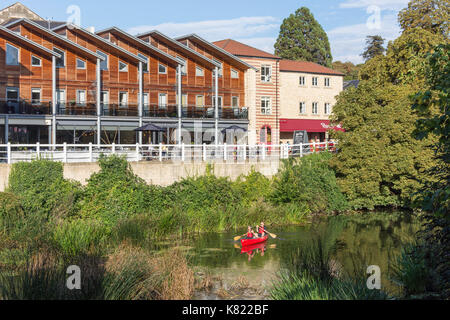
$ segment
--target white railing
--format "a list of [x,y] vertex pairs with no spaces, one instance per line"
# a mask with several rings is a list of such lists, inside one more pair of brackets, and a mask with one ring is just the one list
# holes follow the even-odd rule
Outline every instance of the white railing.
[[126,157],[129,162],[146,161],[154,161],[163,162],[167,161],[182,162],[206,162],[210,161],[241,162],[258,162],[300,157],[313,153],[326,151],[335,152],[337,147],[337,142],[325,142],[296,145],[229,145],[225,144],[221,145],[166,145],[162,144],[152,145],[98,145],[90,144],[84,145],[60,144],[56,145],[40,144],[14,144],[0,145],[0,163],[8,163],[27,162],[37,159],[47,159],[67,163],[84,163],[97,162],[101,155],[110,155],[114,154]]

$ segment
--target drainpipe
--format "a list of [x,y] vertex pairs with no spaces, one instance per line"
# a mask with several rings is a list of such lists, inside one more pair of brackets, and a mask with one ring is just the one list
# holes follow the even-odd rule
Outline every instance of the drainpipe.
[[219,69],[216,65],[214,72],[215,88],[215,97],[214,101],[215,107],[215,144],[217,147],[219,140],[218,142],[219,134],[219,108],[218,101],[219,103],[219,98],[218,77]]
[[56,58],[53,54],[52,59],[52,141],[53,147],[56,143],[56,105],[57,101],[56,92]]
[[101,105],[101,85],[102,87],[101,80],[101,62],[99,58],[97,59],[96,70],[97,90],[96,94],[97,110],[97,145],[100,146],[101,144],[101,118],[102,114]]
[[180,63],[177,67],[177,92],[178,100],[177,98],[178,110],[178,135],[177,140],[178,138],[178,142],[181,146],[181,140],[182,120],[182,68]]
[[[139,103],[138,107],[139,111],[139,127],[143,127],[143,63],[139,61]],[[143,140],[143,135],[142,131],[139,131],[139,144],[141,144],[142,146]]]

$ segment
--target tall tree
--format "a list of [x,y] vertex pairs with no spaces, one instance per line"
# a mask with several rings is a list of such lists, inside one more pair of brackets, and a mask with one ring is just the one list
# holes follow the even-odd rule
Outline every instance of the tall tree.
[[373,35],[375,36],[367,36],[366,39],[366,46],[365,50],[361,55],[365,60],[366,61],[367,61],[377,56],[382,55],[385,53],[384,43],[385,39],[378,35]]
[[332,63],[332,67],[333,69],[342,73],[345,75],[344,80],[358,80],[359,70],[361,66],[362,65],[356,65],[349,61],[346,62],[336,61]]
[[409,2],[408,7],[400,11],[399,16],[399,23],[404,31],[416,28],[421,28],[436,34],[440,34],[448,37],[449,33],[450,9],[450,0],[413,0]]
[[303,60],[317,63],[332,68],[332,57],[330,45],[327,34],[319,23],[315,19],[313,15],[308,8],[302,7],[285,19],[280,28],[280,33],[275,45],[275,54],[283,58],[293,60]]

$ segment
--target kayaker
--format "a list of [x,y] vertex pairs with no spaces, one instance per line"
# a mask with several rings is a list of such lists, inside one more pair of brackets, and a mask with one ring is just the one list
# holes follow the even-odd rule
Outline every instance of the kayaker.
[[246,239],[252,239],[257,238],[257,236],[255,232],[253,230],[251,226],[248,226],[248,230],[246,235]]
[[265,236],[267,232],[266,232],[267,230],[265,226],[264,222],[261,222],[260,226],[258,228],[258,234],[260,238],[261,236],[261,238]]

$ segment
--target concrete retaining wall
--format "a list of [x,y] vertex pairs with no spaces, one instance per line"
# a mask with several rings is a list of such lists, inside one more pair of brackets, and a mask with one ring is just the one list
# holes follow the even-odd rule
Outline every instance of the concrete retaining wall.
[[[206,172],[207,163],[164,163],[136,162],[131,164],[133,172],[150,184],[165,186],[170,185],[186,177],[202,175]],[[214,172],[217,177],[227,177],[233,180],[237,179],[240,175],[249,173],[253,169],[270,178],[277,173],[280,162],[277,160],[257,163],[224,163],[218,162],[214,163]],[[99,171],[100,169],[97,163],[81,163],[77,164],[64,164],[64,174],[65,178],[78,181],[84,185],[92,174]],[[10,165],[4,164],[0,164],[0,192],[4,191],[8,184],[8,180],[10,169]]]

